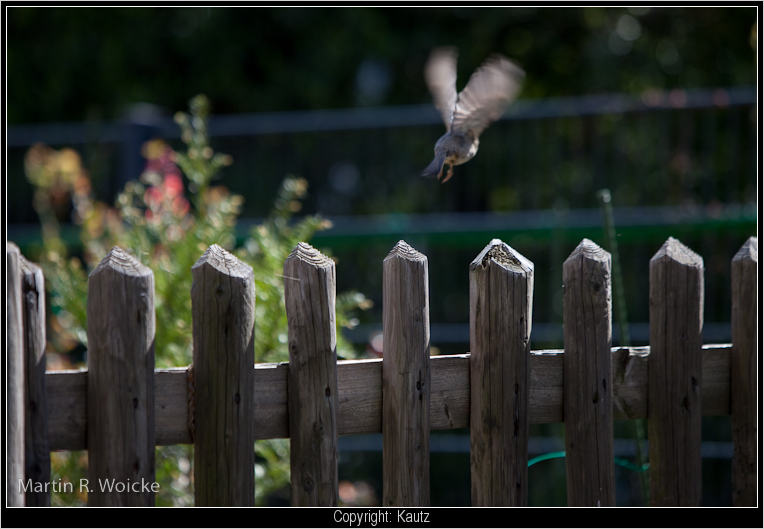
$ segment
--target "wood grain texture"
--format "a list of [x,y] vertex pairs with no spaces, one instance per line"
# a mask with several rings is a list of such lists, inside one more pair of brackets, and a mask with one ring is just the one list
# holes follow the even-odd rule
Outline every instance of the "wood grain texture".
[[470,265],[470,385],[471,493],[473,506],[523,506],[527,504],[527,467],[529,371],[529,361],[533,284],[533,264],[500,240],[494,238]]
[[5,354],[6,432],[6,505],[10,507],[25,506],[25,495],[18,485],[25,480],[25,411],[24,407],[25,381],[24,341],[22,302],[22,284],[21,255],[17,246],[10,242],[6,242],[6,277],[7,283],[6,308],[7,348]]
[[648,383],[648,427],[650,474],[650,503],[654,506],[699,506],[701,497],[701,404],[702,368],[701,357],[704,291],[702,258],[674,238],[669,238],[649,262],[649,300],[650,342],[651,348]]
[[288,402],[290,439],[291,501],[293,506],[336,506],[338,501],[337,400],[338,396],[335,310],[336,288],[335,266],[333,261],[306,243],[300,242],[286,260],[284,266],[284,290],[288,329],[289,364],[288,377]]
[[469,404],[470,400],[469,383],[469,355],[447,355],[430,357],[431,387],[430,410],[430,424],[431,430],[444,430],[467,427],[469,423]]
[[99,486],[99,480],[114,480],[118,482],[153,482],[155,473],[154,362],[155,317],[154,308],[154,279],[152,271],[122,249],[115,246],[91,273],[88,282],[87,321],[88,349],[87,404],[88,474],[90,487],[88,506],[154,506],[154,492],[125,492],[110,491]]
[[255,298],[253,270],[217,245],[211,245],[192,268],[193,370],[194,445],[194,489],[196,506],[254,506],[254,501],[254,386],[254,320]]
[[338,362],[338,434],[349,434],[373,432],[382,432],[382,382],[383,362],[381,358],[358,360],[345,360]]
[[189,417],[189,406],[188,375],[190,371],[190,367],[178,367],[180,368],[159,369],[155,371],[154,379],[155,389],[155,417],[156,423],[155,432],[157,445],[187,444],[192,441],[192,432],[188,429],[194,417]]
[[[46,483],[50,481],[50,449],[48,440],[47,415],[47,398],[45,386],[45,373],[46,369],[45,350],[46,337],[45,330],[45,296],[44,279],[42,269],[21,256],[20,261],[22,273],[22,307],[24,327],[25,387],[25,477],[35,483]],[[26,506],[50,506],[50,494],[46,492],[37,492],[29,489],[26,493]]]
[[750,237],[732,259],[731,270],[732,301],[731,318],[733,344],[731,358],[730,374],[733,453],[732,466],[732,486],[733,506],[755,506],[757,497],[756,467],[757,455],[757,426],[756,408],[757,394],[756,305],[758,254],[758,241],[756,237]]
[[566,454],[567,506],[615,506],[615,480],[613,438],[613,410],[611,360],[611,255],[589,240],[585,238],[563,263],[563,330],[565,352],[563,356],[564,384],[564,417]]
[[255,402],[254,419],[255,439],[289,438],[288,392],[288,363],[264,363],[255,365],[255,393],[254,398]]
[[431,388],[429,347],[430,343],[428,274],[427,257],[400,240],[383,261],[383,346],[382,389],[383,477],[383,506],[429,506],[430,494],[429,444]]
[[[338,434],[380,433],[382,421],[382,359],[344,360],[338,362]],[[48,429],[51,450],[86,450],[87,404],[87,371],[68,371],[50,371],[46,373],[46,390],[48,397]],[[469,427],[469,354],[431,356],[431,383],[430,430],[445,430]],[[563,421],[563,350],[540,350],[531,352],[529,359],[529,420],[531,424],[559,423]],[[647,418],[647,381],[649,347],[612,348],[614,419]],[[257,439],[289,438],[287,399],[288,363],[272,364],[255,365],[255,401],[254,424]],[[188,430],[186,373],[189,368],[156,369],[155,376],[156,445],[163,445],[193,442]],[[730,414],[729,395],[729,361],[731,344],[710,344],[703,347],[703,366],[702,411],[704,416],[722,416]]]
[[47,415],[47,422],[50,450],[80,450],[87,449],[87,427],[88,419],[87,415],[88,401],[87,395],[88,385],[88,373],[86,369],[74,370],[47,371],[45,379],[48,406]]
[[611,365],[613,388],[613,410],[615,419],[641,419],[647,417],[648,367],[650,347],[621,347],[612,349]]

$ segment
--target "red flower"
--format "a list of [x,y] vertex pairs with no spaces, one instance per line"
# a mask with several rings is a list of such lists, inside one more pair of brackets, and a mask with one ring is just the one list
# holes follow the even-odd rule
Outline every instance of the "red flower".
[[165,190],[165,194],[169,197],[177,197],[183,195],[183,185],[181,177],[178,173],[174,172],[169,173],[165,174],[163,185]]
[[175,163],[175,155],[171,148],[160,140],[154,140],[144,145],[144,154],[147,158],[145,172],[151,172],[162,176],[161,183],[148,187],[144,194],[144,201],[147,207],[145,214],[147,219],[159,218],[168,214],[176,218],[185,216],[189,211],[190,205],[183,195],[184,189],[182,177],[179,169]]

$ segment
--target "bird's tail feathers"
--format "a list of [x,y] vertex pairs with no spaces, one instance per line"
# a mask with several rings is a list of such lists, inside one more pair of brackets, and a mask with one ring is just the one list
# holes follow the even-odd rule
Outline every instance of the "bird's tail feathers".
[[436,155],[432,162],[422,171],[421,176],[427,178],[437,178],[441,172],[445,161],[445,154]]

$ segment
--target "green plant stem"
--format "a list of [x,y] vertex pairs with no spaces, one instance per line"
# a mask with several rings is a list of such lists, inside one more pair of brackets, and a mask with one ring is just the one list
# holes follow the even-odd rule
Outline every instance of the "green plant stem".
[[628,319],[617,242],[614,225],[610,191],[606,189],[599,191],[598,196],[602,205],[605,236],[607,246],[612,258],[612,272],[614,292],[614,297],[616,308],[616,318],[619,327],[620,345],[625,346],[629,346],[631,342],[628,325]]
[[[623,283],[623,278],[620,264],[611,198],[611,192],[607,189],[602,189],[597,194],[602,207],[604,228],[607,250],[611,253],[612,261],[612,273],[613,281],[616,319],[619,327],[620,345],[628,347],[631,343],[628,326],[628,320]],[[645,438],[644,424],[642,419],[633,420],[636,444],[637,466],[642,469],[647,468],[642,451],[642,443]],[[649,482],[645,473],[640,472],[639,477],[645,504],[649,501]]]

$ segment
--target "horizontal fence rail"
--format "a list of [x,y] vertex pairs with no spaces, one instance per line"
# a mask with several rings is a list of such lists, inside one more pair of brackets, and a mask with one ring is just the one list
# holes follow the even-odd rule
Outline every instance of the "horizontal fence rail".
[[[337,371],[339,391],[337,413],[337,435],[382,433],[382,359],[338,360]],[[45,380],[47,390],[49,441],[51,450],[86,450],[87,412],[87,371],[48,371]],[[469,354],[430,356],[431,379],[430,428],[435,431],[469,427]],[[190,394],[187,380],[192,371],[191,367],[155,370],[155,396],[156,438],[158,446],[192,442],[188,402]],[[254,392],[255,408],[253,423],[257,439],[289,438],[289,428],[287,382],[290,364],[255,364]],[[612,348],[613,416],[618,420],[646,418],[649,347]],[[529,423],[534,424],[563,422],[563,350],[530,351],[529,362]],[[730,344],[703,345],[702,358],[704,378],[702,393],[702,412],[704,416],[724,416],[730,414],[729,385]]]
[[[757,238],[749,238],[731,262],[733,344],[702,344],[704,278],[702,257],[670,237],[650,261],[650,346],[612,348],[610,255],[585,238],[563,264],[564,350],[530,350],[534,264],[499,239],[492,240],[470,265],[470,354],[430,356],[428,259],[401,240],[383,262],[384,354],[380,359],[336,361],[335,272],[334,261],[302,242],[284,263],[290,363],[254,364],[254,282],[251,268],[215,244],[193,266],[192,302],[194,362],[188,367],[154,369],[154,272],[116,246],[90,275],[88,299],[88,370],[45,372],[43,274],[7,242],[9,357],[6,388],[16,388],[14,407],[9,408],[8,490],[19,490],[18,482],[50,479],[50,450],[88,449],[90,480],[154,481],[153,445],[195,444],[194,487],[196,505],[254,505],[254,440],[290,438],[293,505],[336,505],[338,435],[382,432],[384,505],[429,505],[429,431],[470,428],[472,505],[527,505],[528,424],[564,422],[569,505],[614,505],[613,419],[648,419],[651,501],[655,505],[698,505],[701,497],[701,416],[732,415],[734,505],[755,505],[756,416],[751,410],[755,393],[756,323]],[[88,495],[88,505],[154,505],[153,490]],[[49,493],[9,494],[9,505],[49,505]]]

